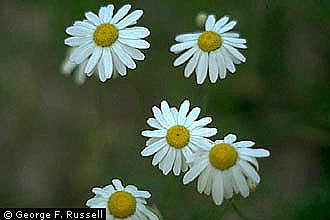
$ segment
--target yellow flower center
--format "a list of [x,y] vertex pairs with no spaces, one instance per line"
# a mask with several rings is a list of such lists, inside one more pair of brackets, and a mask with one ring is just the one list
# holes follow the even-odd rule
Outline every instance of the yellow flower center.
[[170,146],[178,149],[182,148],[188,144],[190,138],[190,134],[188,130],[188,129],[183,126],[179,125],[177,125],[168,129],[166,136],[166,139],[168,143]]
[[131,194],[125,191],[117,191],[111,195],[108,201],[108,207],[111,215],[112,215],[117,218],[123,219],[128,217],[134,214],[136,210],[136,198]]
[[216,169],[223,170],[229,169],[231,167],[235,164],[238,156],[238,154],[235,148],[230,145],[231,144],[220,143],[211,148],[209,155],[209,158],[210,162]]
[[111,46],[118,38],[119,33],[118,32],[117,28],[114,25],[110,24],[102,24],[98,26],[97,27],[93,36],[94,41],[98,46],[105,47]]
[[221,47],[222,43],[222,39],[220,35],[218,33],[211,31],[205,31],[199,36],[198,40],[198,44],[201,49],[206,52],[210,52],[215,50]]

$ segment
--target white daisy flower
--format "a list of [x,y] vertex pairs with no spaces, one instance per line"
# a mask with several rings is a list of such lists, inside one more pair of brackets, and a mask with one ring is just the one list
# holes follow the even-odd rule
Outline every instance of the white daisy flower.
[[256,158],[263,157],[267,157],[271,154],[268,150],[262,149],[254,149],[250,148],[255,144],[253,141],[242,141],[236,142],[236,136],[232,134],[229,134],[222,140],[215,141],[213,145],[210,146],[208,150],[195,153],[188,162],[192,164],[190,170],[185,175],[182,183],[187,184],[198,177],[198,185],[197,190],[201,193],[203,192],[208,195],[212,194],[213,199],[216,205],[221,205],[223,198],[227,199],[233,197],[233,192],[240,193],[243,197],[247,197],[250,191],[249,187],[248,178],[253,183],[258,184],[260,181],[260,177],[257,172],[259,166]]
[[201,149],[207,149],[212,142],[206,138],[217,134],[217,128],[209,128],[204,127],[213,121],[211,117],[207,117],[196,120],[198,118],[200,111],[200,107],[194,107],[189,113],[190,102],[186,99],[178,110],[174,107],[170,108],[166,101],[161,101],[161,108],[154,106],[152,109],[154,117],[147,120],[148,125],[156,129],[157,130],[148,130],[142,131],[142,135],[149,138],[146,143],[146,147],[142,150],[141,155],[144,156],[149,156],[155,154],[152,161],[152,165],[156,165],[159,164],[159,170],[160,168],[165,176],[173,169],[174,175],[179,175],[181,171],[185,172],[188,167],[186,161],[192,154],[192,153]]
[[178,35],[175,39],[178,43],[171,46],[170,51],[176,54],[180,53],[184,51],[185,52],[175,60],[173,65],[176,67],[188,61],[188,62],[184,70],[184,76],[189,77],[195,69],[196,73],[198,84],[202,84],[205,80],[208,73],[211,83],[216,83],[218,76],[223,80],[226,76],[226,72],[227,68],[233,74],[236,70],[234,64],[239,64],[246,61],[246,58],[235,48],[241,48],[243,49],[247,48],[245,39],[239,37],[238,33],[227,32],[233,29],[236,24],[236,21],[232,21],[228,22],[229,18],[225,16],[217,21],[216,20],[214,15],[209,15],[206,20],[204,32],[192,33]]
[[114,14],[114,6],[111,4],[106,7],[101,7],[98,16],[92,12],[87,12],[85,16],[87,20],[74,22],[74,24],[66,29],[66,33],[73,36],[65,39],[65,44],[74,48],[74,52],[70,57],[70,61],[76,64],[80,64],[87,60],[88,60],[83,72],[88,75],[92,75],[94,68],[98,71],[100,80],[104,82],[112,76],[114,71],[118,72],[121,76],[126,76],[126,66],[130,69],[135,69],[136,65],[134,60],[144,60],[145,56],[139,49],[146,49],[150,47],[150,44],[141,38],[148,37],[150,33],[148,29],[144,27],[128,27],[136,24],[138,19],[143,15],[143,10],[136,10],[128,14],[131,7],[131,5],[127,4],[122,7]]
[[136,220],[158,220],[158,217],[151,211],[146,207],[147,203],[145,199],[151,197],[151,195],[148,191],[144,191],[138,190],[136,186],[132,185],[128,185],[124,187],[119,179],[113,179],[111,184],[103,188],[96,187],[92,189],[92,192],[95,193],[95,196],[87,201],[86,205],[91,208],[106,208],[106,219],[109,220],[117,219]]

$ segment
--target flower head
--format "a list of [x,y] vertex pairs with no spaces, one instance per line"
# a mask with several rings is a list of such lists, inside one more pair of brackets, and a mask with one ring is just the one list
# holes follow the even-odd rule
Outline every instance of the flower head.
[[179,175],[181,171],[186,171],[188,167],[186,161],[192,154],[192,153],[201,149],[207,149],[212,142],[206,138],[217,134],[217,128],[209,128],[204,127],[213,121],[211,117],[207,117],[196,120],[198,118],[200,111],[200,107],[195,107],[189,113],[190,102],[186,99],[178,109],[174,107],[171,108],[166,101],[161,101],[161,108],[154,106],[152,109],[154,117],[147,120],[148,125],[156,129],[157,130],[146,130],[142,132],[142,135],[149,138],[146,143],[146,147],[141,152],[142,156],[149,156],[155,154],[151,163],[155,166],[159,163],[159,167],[163,172],[166,176],[173,168],[173,172],[175,175]]
[[234,192],[239,193],[244,197],[248,196],[251,188],[251,184],[255,185],[260,183],[260,177],[256,170],[258,170],[259,166],[256,158],[263,157],[268,157],[270,154],[268,150],[262,149],[255,149],[251,148],[255,143],[251,141],[242,141],[236,142],[236,136],[232,134],[229,134],[222,140],[215,141],[209,148],[208,150],[197,152],[190,158],[188,162],[191,163],[191,168],[185,175],[183,179],[183,183],[186,184],[198,177],[198,192],[202,193],[203,192],[209,196],[211,192],[214,201],[217,205],[221,205],[223,198],[227,199],[232,197]]
[[185,77],[189,77],[195,69],[196,73],[198,84],[202,84],[209,73],[210,82],[215,83],[219,76],[222,80],[225,78],[227,69],[232,73],[236,72],[235,64],[240,64],[241,62],[245,62],[246,58],[235,48],[239,48],[246,49],[246,39],[240,38],[238,33],[227,32],[233,29],[236,24],[236,21],[229,21],[228,17],[223,17],[217,21],[216,20],[214,15],[208,15],[205,25],[205,31],[196,33],[180,34],[174,39],[179,42],[170,47],[170,51],[177,54],[183,52],[174,62],[174,66],[178,66],[188,61],[188,62],[184,70]]
[[106,208],[107,220],[118,219],[130,219],[153,220],[158,220],[158,217],[151,211],[146,207],[147,203],[145,199],[151,197],[151,195],[148,191],[144,191],[138,190],[136,186],[132,185],[128,185],[124,187],[119,179],[113,179],[111,184],[103,188],[96,187],[92,189],[92,192],[96,195],[85,203],[91,208]]
[[74,47],[74,51],[70,57],[70,61],[76,64],[80,64],[87,60],[87,63],[84,69],[85,74],[92,74],[95,69],[98,71],[100,80],[103,82],[112,77],[114,70],[122,76],[126,75],[126,67],[130,69],[135,69],[136,65],[134,60],[144,60],[144,54],[139,49],[145,49],[149,48],[150,44],[141,38],[148,37],[150,33],[148,29],[144,27],[128,27],[136,24],[138,19],[143,15],[143,10],[136,10],[128,14],[131,7],[131,5],[127,4],[123,6],[114,14],[114,6],[111,4],[106,7],[101,7],[97,16],[92,12],[88,12],[84,15],[88,20],[77,21],[71,26],[66,29],[66,33],[73,36],[65,39],[65,44],[69,46]]

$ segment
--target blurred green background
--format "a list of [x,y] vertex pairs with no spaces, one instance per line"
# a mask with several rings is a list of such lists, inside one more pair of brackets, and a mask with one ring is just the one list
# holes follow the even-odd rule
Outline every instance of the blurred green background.
[[[0,68],[0,164],[0,207],[85,207],[86,200],[92,196],[91,187],[108,185],[112,178],[121,178],[125,184],[132,184],[152,192],[150,203],[155,203],[167,220],[217,219],[241,219],[229,205],[215,206],[211,197],[197,193],[196,181],[183,187],[182,177],[163,176],[161,171],[151,165],[152,157],[142,158],[139,154],[146,140],[139,133],[147,128],[146,119],[152,116],[151,107],[166,99],[173,106],[178,106],[185,99],[189,98],[193,106],[202,107],[201,116],[213,116],[212,126],[219,129],[218,140],[230,132],[237,134],[239,139],[253,139],[259,147],[271,150],[271,157],[260,160],[261,185],[246,199],[236,196],[235,203],[242,213],[250,219],[330,219],[330,154],[329,149],[330,135],[330,58],[330,1],[325,0],[303,1],[260,0],[218,1],[214,0],[166,1],[155,0],[133,1],[66,1],[0,0],[0,43],[1,47]],[[63,43],[66,37],[65,28],[77,20],[83,19],[83,13],[90,10],[97,12],[99,7],[113,2],[117,9],[125,3],[131,3],[134,9],[143,9],[145,13],[138,23],[151,29],[151,36],[146,39],[151,43],[151,49],[144,51],[146,57],[145,61],[137,63],[137,69],[129,72],[126,77],[101,83],[93,78],[89,79],[81,87],[75,84],[72,76],[67,77],[59,73],[59,67],[65,56],[66,48]],[[235,30],[248,40],[248,49],[242,52],[247,56],[247,63],[237,66],[237,73],[215,84],[206,83],[197,87],[195,77],[183,78],[183,67],[174,68],[172,64],[176,56],[168,52],[176,34],[197,30],[194,17],[201,11],[214,13],[218,18],[226,14],[239,21]]]

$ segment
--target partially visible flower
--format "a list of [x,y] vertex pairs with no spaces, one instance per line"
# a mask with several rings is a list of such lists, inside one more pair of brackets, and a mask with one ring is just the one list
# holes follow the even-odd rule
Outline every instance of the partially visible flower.
[[252,141],[242,141],[236,142],[236,135],[230,134],[225,136],[224,140],[218,140],[206,150],[195,153],[188,162],[191,163],[191,168],[185,175],[182,183],[187,184],[198,177],[198,183],[197,190],[201,193],[203,192],[208,195],[212,194],[213,199],[216,205],[221,205],[224,198],[227,199],[232,197],[234,192],[239,193],[244,197],[248,196],[250,192],[248,181],[250,178],[252,183],[259,184],[260,180],[260,177],[256,170],[258,170],[259,166],[256,158],[267,157],[270,155],[270,151],[263,149],[255,149],[251,148],[255,143]]
[[138,190],[136,186],[132,185],[128,185],[124,187],[119,179],[113,179],[111,184],[103,188],[96,187],[92,189],[92,192],[96,195],[85,203],[91,208],[106,208],[106,220],[120,219],[133,220],[133,219],[140,220],[158,220],[158,217],[151,211],[146,207],[146,198],[150,198],[151,194],[147,191]]
[[142,131],[142,135],[149,138],[146,143],[146,147],[142,150],[141,155],[144,156],[149,156],[155,154],[152,161],[152,165],[160,164],[158,168],[162,170],[164,175],[166,175],[173,169],[174,175],[179,175],[181,171],[185,172],[188,167],[186,161],[192,154],[192,153],[201,149],[207,149],[212,142],[207,138],[217,134],[217,128],[209,128],[204,127],[213,121],[211,117],[207,117],[196,120],[198,118],[200,111],[200,107],[195,107],[189,113],[190,102],[186,99],[180,106],[179,110],[174,107],[171,108],[165,100],[161,102],[160,110],[156,105],[152,109],[154,117],[147,120],[148,125],[156,130],[148,130]]
[[211,83],[215,83],[219,76],[221,80],[225,78],[227,69],[232,73],[236,72],[235,64],[239,64],[246,61],[246,58],[235,48],[240,48],[244,49],[247,48],[245,38],[240,38],[238,33],[228,32],[233,29],[236,24],[236,21],[232,21],[228,22],[229,18],[225,16],[217,21],[216,20],[214,15],[208,15],[205,25],[205,31],[201,32],[184,34],[177,35],[175,39],[178,43],[177,43],[170,47],[170,51],[176,54],[184,52],[173,62],[175,67],[180,65],[188,61],[188,62],[184,70],[184,76],[189,77],[195,69],[198,84],[202,84],[205,80],[208,73]]
[[100,80],[104,82],[112,76],[115,70],[122,76],[126,76],[126,67],[130,69],[136,69],[136,64],[134,60],[144,60],[145,56],[139,49],[146,49],[150,47],[150,44],[141,38],[148,37],[150,33],[147,28],[138,26],[134,27],[128,27],[136,24],[138,19],[143,15],[143,10],[136,10],[128,14],[131,7],[131,5],[127,4],[123,6],[114,14],[114,6],[111,4],[106,7],[101,7],[97,16],[92,12],[88,12],[84,15],[88,20],[77,21],[71,26],[66,29],[66,33],[73,36],[65,39],[65,44],[69,46],[74,47],[74,51],[70,57],[70,61],[76,64],[80,64],[87,60],[87,63],[84,69],[84,73],[91,75],[96,68],[98,72]]
[[70,49],[67,56],[62,63],[60,67],[60,72],[65,75],[71,75],[71,73],[73,73],[74,81],[77,85],[83,85],[86,79],[86,74],[84,73],[84,69],[87,63],[87,61],[85,61],[79,65],[74,63],[69,60],[69,55],[70,57],[73,51],[74,50]]
[[201,28],[204,27],[207,17],[208,17],[206,12],[202,11],[198,13],[195,19],[195,24],[196,22],[197,27]]

